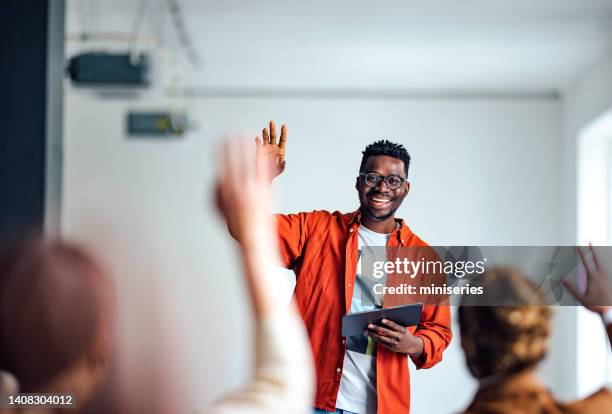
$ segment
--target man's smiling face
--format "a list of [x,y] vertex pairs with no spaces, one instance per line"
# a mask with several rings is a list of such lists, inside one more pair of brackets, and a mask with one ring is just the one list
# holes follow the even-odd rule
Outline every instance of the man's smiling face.
[[[365,182],[365,177],[361,176],[357,178],[356,187],[358,191],[362,214],[373,220],[382,221],[392,216],[400,206],[403,200],[408,193],[410,185],[407,181],[403,182],[398,189],[394,190],[390,189],[384,180],[374,187],[369,187]],[[386,176],[394,175],[406,179],[406,174],[403,161],[396,158],[384,155],[369,156],[361,173],[375,173],[381,176]]]

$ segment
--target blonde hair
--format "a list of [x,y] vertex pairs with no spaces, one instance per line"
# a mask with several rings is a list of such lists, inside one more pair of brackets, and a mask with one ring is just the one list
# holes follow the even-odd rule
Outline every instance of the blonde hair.
[[479,379],[496,374],[511,374],[533,367],[544,358],[548,350],[548,339],[550,331],[550,320],[552,313],[537,287],[518,270],[511,268],[493,268],[485,273],[483,281],[484,295],[480,299],[465,296],[459,309],[459,317],[462,345],[464,349],[468,366],[473,376]]

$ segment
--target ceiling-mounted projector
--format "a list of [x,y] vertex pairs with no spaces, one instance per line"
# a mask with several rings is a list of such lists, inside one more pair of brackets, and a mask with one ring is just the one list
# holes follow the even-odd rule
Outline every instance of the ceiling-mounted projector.
[[147,54],[139,54],[135,58],[128,53],[83,53],[70,58],[67,71],[73,83],[85,86],[89,85],[94,86],[111,86],[115,85],[122,86],[147,86],[149,83],[148,75],[149,71],[149,59]]

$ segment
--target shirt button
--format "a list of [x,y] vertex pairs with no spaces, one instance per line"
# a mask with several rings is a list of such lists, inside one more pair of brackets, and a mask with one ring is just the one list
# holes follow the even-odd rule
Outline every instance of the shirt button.
[[353,228],[352,227],[349,231],[351,234],[353,232]]
[[338,373],[342,372],[341,371],[341,368],[337,368],[336,371]]
[[350,283],[349,282],[348,287],[351,287],[353,285]]
[[342,344],[346,344],[346,339],[342,339]]

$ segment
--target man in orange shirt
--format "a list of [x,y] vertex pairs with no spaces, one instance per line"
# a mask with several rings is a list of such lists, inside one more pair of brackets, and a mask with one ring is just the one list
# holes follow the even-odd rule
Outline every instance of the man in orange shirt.
[[[364,334],[345,338],[341,336],[341,319],[344,314],[390,305],[392,301],[373,294],[371,281],[360,274],[361,255],[369,249],[384,246],[391,249],[407,246],[423,247],[428,245],[414,234],[402,220],[395,217],[395,213],[408,193],[411,184],[407,181],[410,156],[403,146],[386,141],[377,141],[365,149],[355,185],[359,195],[360,207],[357,211],[349,213],[318,211],[276,216],[282,264],[296,273],[296,284],[294,298],[309,333],[317,375],[315,412],[368,413],[393,414],[410,412],[410,383],[407,357],[411,358],[417,369],[428,368],[439,362],[452,337],[449,306],[428,304],[423,307],[421,323],[417,326],[405,327],[384,319],[381,325],[370,325]],[[285,167],[286,126],[282,126],[278,144],[274,122],[270,122],[270,129],[264,128],[262,138],[256,137],[258,156],[268,157],[275,166],[275,175],[282,173]],[[240,235],[235,233],[233,224],[228,222],[229,231],[240,241]]]

